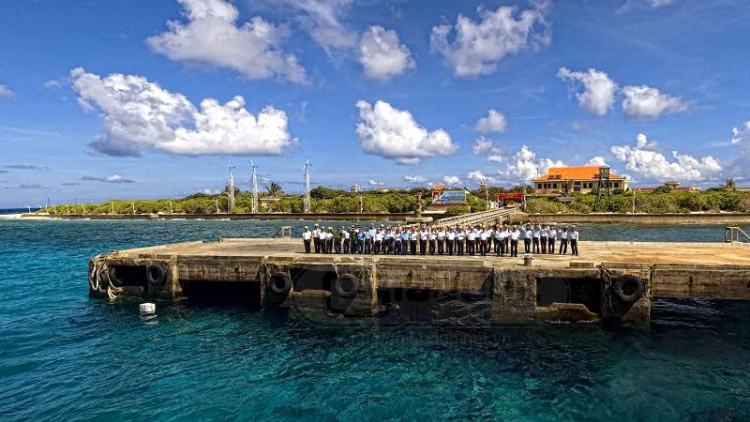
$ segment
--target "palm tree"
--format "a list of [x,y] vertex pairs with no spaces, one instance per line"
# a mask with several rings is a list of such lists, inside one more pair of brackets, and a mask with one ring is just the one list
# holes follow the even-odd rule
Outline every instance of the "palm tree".
[[275,182],[271,182],[271,183],[267,188],[268,195],[273,197],[277,197],[284,194],[284,193],[280,185]]

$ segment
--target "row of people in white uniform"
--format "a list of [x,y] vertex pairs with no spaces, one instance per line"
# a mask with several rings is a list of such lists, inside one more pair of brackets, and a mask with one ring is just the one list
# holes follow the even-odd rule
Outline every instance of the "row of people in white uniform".
[[488,227],[482,226],[468,227],[431,226],[421,225],[413,228],[394,226],[376,228],[374,224],[363,227],[352,225],[348,229],[342,226],[337,231],[332,227],[324,228],[316,224],[313,232],[306,226],[303,235],[306,253],[311,253],[311,242],[316,253],[373,254],[408,254],[469,255],[494,253],[499,256],[517,256],[519,240],[523,239],[525,253],[555,254],[556,240],[560,240],[559,254],[567,254],[567,247],[570,243],[572,255],[578,255],[578,247],[579,233],[574,226],[557,229],[555,225],[535,225],[527,224],[521,227],[508,225]]
[[567,254],[568,243],[571,247],[571,253],[578,256],[578,243],[580,235],[575,225],[569,226],[563,226],[558,230],[554,224],[546,225],[537,225],[526,224],[524,227],[524,249],[526,253],[531,253],[554,254],[557,240],[560,240],[559,254]]

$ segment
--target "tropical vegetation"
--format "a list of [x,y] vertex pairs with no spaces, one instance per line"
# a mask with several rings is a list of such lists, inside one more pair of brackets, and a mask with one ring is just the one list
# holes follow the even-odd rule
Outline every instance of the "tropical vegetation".
[[[750,212],[750,192],[737,191],[731,178],[727,184],[701,192],[687,191],[671,191],[666,185],[648,193],[635,193],[635,199],[632,191],[624,192],[620,190],[599,197],[597,192],[586,194],[573,194],[565,200],[555,197],[534,197],[532,187],[517,186],[511,189],[492,187],[467,192],[467,206],[454,206],[446,208],[446,213],[453,215],[487,210],[487,199],[493,199],[495,193],[525,191],[532,195],[527,199],[526,212],[543,214],[608,212],[619,213],[650,213],[654,214],[702,212]],[[396,190],[383,189],[359,192],[352,192],[320,186],[310,190],[312,213],[418,213],[431,204],[431,190],[427,188]],[[132,200],[115,200],[94,204],[68,204],[56,205],[48,209],[49,213],[66,214],[150,214],[162,213],[203,214],[227,213],[229,204],[228,188],[217,194],[197,193],[180,199]],[[279,183],[271,182],[259,196],[259,213],[303,213],[303,194],[285,194]],[[235,204],[234,213],[252,213],[252,193],[235,189]]]

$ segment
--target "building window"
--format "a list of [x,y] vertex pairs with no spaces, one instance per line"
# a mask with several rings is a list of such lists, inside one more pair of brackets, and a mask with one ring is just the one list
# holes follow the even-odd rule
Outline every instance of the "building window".
[[619,182],[614,182],[614,188],[619,188]]

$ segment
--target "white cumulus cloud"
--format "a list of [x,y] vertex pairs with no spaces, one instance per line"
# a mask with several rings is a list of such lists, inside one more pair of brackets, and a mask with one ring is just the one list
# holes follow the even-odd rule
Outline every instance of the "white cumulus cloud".
[[472,152],[478,155],[490,150],[493,145],[493,141],[483,136],[478,136],[475,140],[472,148]]
[[502,162],[506,160],[506,158],[500,150],[496,148],[493,148],[490,154],[487,159],[488,162],[498,162],[496,163]]
[[742,127],[732,127],[732,133],[733,135],[731,141],[732,144],[736,144],[750,138],[750,120],[744,123]]
[[[455,25],[446,23],[432,27],[430,42],[432,50],[440,54],[444,57],[456,76],[465,77],[494,73],[503,59],[509,55],[516,54],[524,50],[543,47],[550,44],[551,37],[546,19],[547,12],[551,5],[552,1],[537,1],[532,8],[520,12],[516,7],[501,6],[494,10],[480,10],[481,20],[476,21],[459,14]],[[453,39],[448,38],[455,32]]]
[[117,173],[104,177],[100,177],[86,176],[81,179],[87,181],[97,181],[107,183],[134,183],[134,181],[123,177],[119,174],[115,174]]
[[627,86],[623,88],[623,93],[625,97],[622,103],[623,111],[627,117],[639,119],[654,119],[666,113],[675,113],[684,112],[689,109],[689,105],[680,98],[667,95],[662,93],[656,88],[645,86]]
[[590,159],[585,165],[588,166],[597,166],[601,167],[602,166],[607,165],[605,158],[601,156],[595,156]]
[[507,120],[504,114],[499,112],[494,109],[490,109],[487,116],[483,117],[479,119],[475,126],[475,130],[481,133],[500,132],[504,132],[507,128]]
[[387,30],[380,26],[371,26],[362,36],[359,45],[359,62],[363,67],[365,74],[368,78],[384,82],[402,74],[408,69],[416,67],[410,52],[405,45],[400,43],[397,33],[393,30]]
[[234,5],[224,0],[178,0],[184,9],[184,14],[189,22],[168,21],[168,31],[148,38],[147,43],[152,50],[165,56],[174,61],[203,64],[235,70],[251,80],[276,77],[298,83],[303,83],[307,81],[306,73],[295,55],[283,51],[281,45],[289,36],[287,28],[280,26],[276,26],[257,16],[238,26],[239,11]]
[[430,181],[426,178],[422,176],[417,176],[405,175],[404,178],[405,181],[410,184],[424,184],[429,182]]
[[113,174],[104,178],[104,181],[110,183],[131,183],[132,181],[128,179],[123,178],[121,175],[117,174]]
[[524,144],[519,151],[515,154],[507,165],[505,176],[511,180],[525,182],[536,178],[545,174],[549,168],[556,167],[566,167],[562,161],[548,158],[543,158],[537,159],[536,153],[532,151]]
[[368,181],[368,185],[373,186],[383,186],[385,183],[381,181],[373,180],[375,179],[371,179],[369,180]]
[[480,135],[476,137],[474,142],[472,146],[472,152],[477,155],[483,154],[489,152],[487,157],[487,161],[492,162],[501,162],[505,160],[505,155],[504,151],[500,148],[494,146],[494,143],[491,139],[487,138],[483,135]]
[[347,28],[342,20],[354,0],[255,0],[254,4],[264,5],[268,9],[278,12],[280,8],[285,7],[289,9],[281,11],[286,15],[294,15],[300,23],[302,28],[310,33],[312,39],[319,44],[330,54],[331,48],[342,49],[350,48],[355,46],[358,38],[357,34]]
[[[623,113],[629,118],[648,120],[657,118],[664,114],[686,112],[689,108],[689,104],[680,98],[668,95],[661,92],[656,88],[643,85],[628,85],[620,90],[617,83],[609,77],[608,73],[591,68],[584,72],[578,71],[572,71],[565,67],[558,69],[557,77],[566,83],[570,92],[574,93],[580,107],[598,116],[603,116],[612,109],[615,101],[620,94],[624,97],[622,103]],[[574,122],[573,129],[578,131],[583,127],[580,123]]]
[[458,145],[452,141],[450,136],[443,128],[430,131],[419,125],[409,111],[396,109],[386,102],[377,101],[373,107],[370,103],[361,100],[355,105],[359,110],[360,120],[355,129],[364,152],[395,160],[398,164],[411,165],[419,164],[423,158],[452,155],[457,151]]
[[5,98],[10,98],[14,96],[14,93],[8,86],[0,84],[0,99]]
[[[580,107],[594,114],[601,116],[605,115],[612,107],[615,101],[615,97],[617,90],[617,85],[606,73],[593,68],[588,69],[586,72],[572,71],[564,67],[558,70],[557,77],[567,83],[570,91],[574,92]],[[583,91],[578,90],[581,85],[583,87]]]
[[458,185],[461,183],[461,179],[457,176],[444,176],[442,180],[447,185]]
[[496,178],[485,174],[481,170],[478,170],[467,173],[466,178],[467,181],[471,181],[477,183],[493,184],[497,184],[500,182]]
[[719,174],[722,168],[718,160],[711,156],[699,158],[673,151],[671,156],[676,160],[671,162],[661,153],[643,148],[647,143],[646,135],[640,134],[635,147],[627,146],[612,146],[609,151],[620,161],[625,162],[627,170],[640,174],[646,180],[666,181],[670,180],[685,181],[703,181]]
[[296,142],[287,131],[287,114],[268,105],[256,116],[244,109],[244,99],[238,95],[223,105],[214,99],[203,99],[198,110],[183,94],[170,92],[140,76],[117,74],[112,74],[105,77],[89,73],[80,67],[70,72],[73,89],[78,93],[78,103],[86,111],[99,111],[103,119],[105,135],[92,141],[92,147],[101,153],[118,156],[129,155],[139,155],[143,149],[151,148],[174,154],[187,155],[217,154],[240,155],[277,155]]

